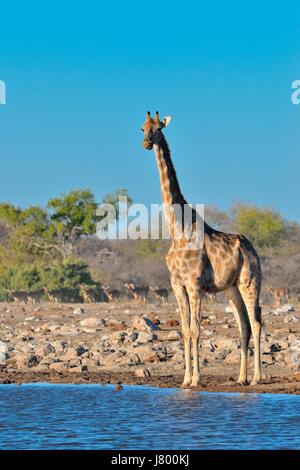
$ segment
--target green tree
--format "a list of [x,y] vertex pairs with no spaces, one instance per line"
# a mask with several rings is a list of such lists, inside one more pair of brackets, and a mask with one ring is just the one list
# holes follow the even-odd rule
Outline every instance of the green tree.
[[279,213],[271,209],[265,208],[259,208],[254,206],[238,204],[233,209],[233,226],[235,231],[244,235],[252,241],[254,245],[261,248],[266,247],[274,247],[279,245],[283,239],[286,229],[286,225],[284,220]]
[[76,231],[86,234],[91,234],[95,232],[96,214],[97,203],[96,202],[93,193],[88,189],[81,189],[79,190],[73,190],[59,198],[55,198],[50,200],[47,205],[50,210],[51,214],[50,216],[57,229],[58,233],[63,234],[66,236],[71,236]]

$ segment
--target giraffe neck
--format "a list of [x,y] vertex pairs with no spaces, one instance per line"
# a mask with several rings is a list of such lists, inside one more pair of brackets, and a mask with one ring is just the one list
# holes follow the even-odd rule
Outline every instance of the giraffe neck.
[[[160,181],[162,196],[162,201],[164,208],[168,206],[168,214],[165,212],[167,223],[168,221],[171,239],[174,240],[174,225],[176,221],[175,211],[171,208],[176,205],[181,207],[183,216],[184,207],[188,204],[181,192],[175,169],[171,157],[169,146],[163,135],[159,144],[154,144],[153,146],[160,176]],[[204,221],[204,231],[208,233],[217,232]],[[196,213],[194,209],[192,209],[192,222],[196,221]],[[181,219],[182,227],[186,223]]]
[[[166,218],[169,225],[170,234],[172,239],[174,234],[174,229],[175,217],[173,208],[176,204],[181,207],[183,212],[184,206],[187,203],[181,192],[175,169],[172,161],[169,147],[163,135],[161,142],[153,145],[160,177],[160,183],[162,195],[162,202],[164,206]],[[169,217],[166,213],[166,207],[168,209]]]

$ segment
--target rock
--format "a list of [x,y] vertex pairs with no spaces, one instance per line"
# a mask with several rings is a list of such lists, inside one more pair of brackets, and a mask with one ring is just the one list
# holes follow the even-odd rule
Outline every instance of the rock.
[[149,362],[151,363],[156,362],[160,362],[163,358],[163,354],[161,354],[156,350],[149,345],[145,345],[147,346],[141,346],[136,348],[135,351],[139,358],[141,363]]
[[151,375],[149,370],[144,368],[139,368],[141,369],[136,369],[135,374],[138,377],[150,377],[150,375]]
[[155,312],[151,312],[147,314],[147,316],[155,325],[159,325],[161,323],[158,316]]
[[156,331],[159,329],[157,325],[153,323],[150,319],[145,316],[139,317],[140,316],[135,316],[132,320],[132,327],[140,331],[148,331],[146,332]]
[[228,354],[230,354],[231,350],[230,350],[223,348],[220,351],[219,349],[215,356],[216,360],[221,360],[221,361],[225,360]]
[[115,391],[119,391],[123,390],[123,386],[121,384],[117,384],[115,387]]
[[210,340],[206,339],[202,341],[201,346],[203,348],[207,349],[211,352],[214,352],[216,349],[216,345]]
[[226,363],[231,364],[239,363],[240,361],[241,355],[239,351],[237,350],[233,350],[226,356],[225,361]]
[[39,364],[35,366],[35,372],[48,372],[49,370],[49,366],[50,365],[46,364],[39,363]]
[[0,352],[0,363],[5,363],[8,358],[8,354],[4,352]]
[[76,359],[78,355],[76,349],[72,347],[69,347],[65,353],[61,357],[63,361],[67,361],[69,360]]
[[30,368],[37,365],[41,361],[41,357],[33,354],[31,354],[17,353],[14,358],[17,366],[19,368],[26,366]]
[[82,356],[83,354],[89,350],[90,349],[83,347],[85,346],[79,346],[76,348],[76,352],[77,356]]
[[81,327],[96,328],[100,326],[100,324],[99,319],[95,317],[90,317],[85,319],[84,319],[79,322]]
[[110,320],[107,325],[108,329],[112,332],[125,330],[127,327],[126,323],[123,321],[114,320]]
[[172,320],[166,320],[168,321],[164,322],[165,327],[168,327],[173,328],[179,326],[180,324],[178,320],[174,320],[170,319]]
[[88,371],[93,371],[97,370],[99,365],[98,365],[96,361],[90,358],[86,358],[82,359],[82,366],[84,366],[86,367]]
[[274,359],[273,355],[269,354],[263,354],[262,357],[262,362],[263,364],[272,365],[275,363],[275,357]]
[[9,347],[7,343],[1,340],[0,341],[0,353],[8,353],[9,349]]
[[172,357],[171,360],[172,363],[183,364],[184,360],[184,355],[182,350],[177,351]]
[[81,366],[81,361],[78,357],[77,359],[71,359],[69,362],[69,368],[77,367]]
[[53,370],[59,372],[66,372],[68,369],[68,363],[66,362],[54,362],[56,363],[51,363],[49,366],[50,370]]
[[144,332],[142,331],[138,333],[138,336],[135,342],[138,344],[146,344],[151,342],[157,338],[157,336],[152,333]]
[[85,313],[85,310],[83,308],[79,307],[78,307],[74,309],[73,312],[74,315],[81,315]]
[[134,353],[136,354],[127,355],[127,364],[130,365],[137,365],[141,363],[141,360],[138,354]]
[[284,312],[294,312],[295,310],[295,306],[291,304],[286,304],[281,307],[280,308],[281,311]]
[[215,338],[214,337],[214,342],[218,349],[220,349],[224,348],[228,350],[230,350],[236,348],[233,344],[234,342],[235,341],[231,338],[220,336]]
[[48,355],[49,354],[54,353],[56,352],[55,347],[50,343],[45,344],[47,345],[40,345],[35,349],[35,353],[38,355],[43,357]]
[[233,313],[233,308],[229,305],[225,307],[225,313]]
[[121,332],[117,331],[117,332],[112,333],[109,337],[108,341],[110,345],[121,345],[124,341],[127,335],[127,333],[123,331]]
[[160,330],[162,331],[157,332],[157,338],[161,341],[173,341],[180,340],[182,336],[180,332],[176,330],[164,331]]

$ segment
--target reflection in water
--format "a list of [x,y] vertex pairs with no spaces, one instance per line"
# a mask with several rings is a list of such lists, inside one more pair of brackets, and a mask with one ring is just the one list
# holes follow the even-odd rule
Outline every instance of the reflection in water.
[[91,385],[59,385],[31,384],[20,387],[15,385],[0,385],[0,449],[44,449],[48,448],[119,449],[300,449],[300,397],[285,395],[217,393],[199,392],[183,389],[165,389],[137,386],[124,386],[123,390],[116,393],[113,386]]

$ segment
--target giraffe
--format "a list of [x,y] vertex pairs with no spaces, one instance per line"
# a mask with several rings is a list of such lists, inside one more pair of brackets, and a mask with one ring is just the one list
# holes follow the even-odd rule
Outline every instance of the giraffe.
[[[153,119],[148,112],[142,128],[144,149],[154,151],[159,173],[163,205],[170,232],[171,245],[166,260],[171,279],[171,285],[178,303],[182,327],[185,356],[185,372],[182,387],[194,387],[200,385],[199,348],[201,313],[201,298],[204,293],[210,293],[225,292],[232,307],[238,326],[242,341],[241,362],[238,383],[242,385],[248,384],[247,377],[247,362],[249,342],[252,331],[254,342],[254,360],[255,366],[253,379],[251,385],[259,384],[262,378],[260,345],[261,331],[261,309],[259,303],[262,276],[259,257],[251,243],[242,235],[226,233],[213,229],[202,219],[202,230],[203,242],[200,248],[190,250],[189,240],[185,235],[185,223],[182,217],[184,235],[179,239],[174,235],[178,218],[177,211],[173,208],[179,205],[183,210],[188,204],[183,197],[172,161],[169,147],[162,131],[171,121],[170,115],[160,120],[158,111]],[[197,224],[197,214],[192,208],[192,230]]]

